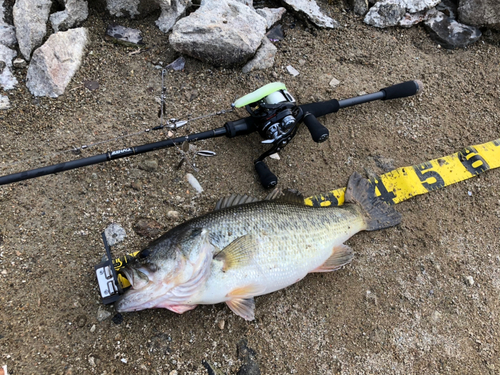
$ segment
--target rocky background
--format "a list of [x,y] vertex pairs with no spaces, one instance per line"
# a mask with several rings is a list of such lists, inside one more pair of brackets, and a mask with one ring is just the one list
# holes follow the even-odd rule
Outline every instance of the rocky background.
[[[154,23],[164,33],[170,33],[169,42],[175,51],[214,65],[231,67],[246,64],[243,68],[244,72],[273,66],[276,49],[265,33],[279,21],[287,9],[320,28],[339,28],[339,23],[321,10],[315,0],[281,0],[282,7],[254,6],[253,0],[204,0],[198,3],[187,0],[106,0],[91,4],[97,8],[105,8],[110,15],[116,17],[140,18],[161,10],[160,16]],[[13,89],[18,83],[11,70],[29,65],[25,82],[33,95],[55,97],[60,96],[81,64],[88,41],[87,31],[82,25],[89,15],[89,5],[87,0],[70,0],[61,2],[46,0],[16,0],[13,5],[6,0],[0,0],[0,86],[6,91]],[[351,0],[349,5],[354,13],[363,17],[366,24],[380,28],[399,26],[408,27],[423,22],[431,37],[445,48],[462,48],[477,41],[481,36],[480,28],[500,29],[500,4],[493,0],[461,0],[457,3],[452,0],[381,0],[373,4],[366,0]],[[107,31],[107,35],[132,44],[141,44],[140,30],[127,30],[120,26],[112,25]],[[10,108],[9,96],[1,95],[0,100],[0,109]]]
[[[348,241],[355,252],[353,263],[334,273],[309,275],[294,286],[256,299],[256,320],[249,323],[236,316],[224,304],[199,307],[181,316],[161,309],[121,315],[101,303],[94,270],[104,254],[101,233],[107,229],[119,241],[111,249],[116,256],[139,250],[160,234],[186,220],[212,210],[219,198],[235,193],[265,197],[252,163],[266,149],[257,133],[232,139],[219,138],[154,152],[0,187],[0,367],[11,374],[413,374],[497,374],[499,369],[500,327],[500,174],[498,169],[396,205],[403,218],[401,225],[382,231],[358,234]],[[282,81],[299,103],[352,97],[404,81],[422,80],[425,90],[417,96],[350,107],[319,119],[331,131],[329,140],[315,144],[303,127],[290,144],[268,163],[283,188],[294,188],[309,196],[343,186],[354,170],[368,176],[452,154],[468,146],[498,139],[500,116],[500,38],[497,1],[430,2],[426,1],[345,2],[322,0],[315,2],[270,1],[189,3],[180,1],[148,2],[34,2],[2,1],[2,47],[0,134],[0,176],[213,128],[247,115],[244,110],[211,117],[204,116],[227,108],[236,99],[272,81]],[[184,120],[203,117],[178,129],[148,130],[158,126],[163,69],[166,101],[163,118]]]

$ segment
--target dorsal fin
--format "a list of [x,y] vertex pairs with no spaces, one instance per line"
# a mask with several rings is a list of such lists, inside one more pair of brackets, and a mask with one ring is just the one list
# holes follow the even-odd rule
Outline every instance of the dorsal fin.
[[294,189],[281,190],[277,188],[270,193],[266,196],[265,200],[276,200],[280,202],[301,205],[305,205],[303,196],[301,193]]
[[241,195],[233,194],[232,195],[228,197],[222,198],[217,202],[214,210],[219,210],[225,208],[244,204],[249,203],[256,202],[259,200],[256,198],[245,195]]

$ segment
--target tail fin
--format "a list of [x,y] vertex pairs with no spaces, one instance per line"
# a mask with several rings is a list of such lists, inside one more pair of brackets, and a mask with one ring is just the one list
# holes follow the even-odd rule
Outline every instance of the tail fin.
[[366,230],[370,231],[387,228],[399,224],[401,221],[401,215],[392,207],[388,205],[379,198],[375,196],[374,189],[370,186],[369,182],[358,173],[354,172],[349,179],[347,188],[345,194],[345,201],[351,203],[357,204],[361,209],[366,222],[367,227]]

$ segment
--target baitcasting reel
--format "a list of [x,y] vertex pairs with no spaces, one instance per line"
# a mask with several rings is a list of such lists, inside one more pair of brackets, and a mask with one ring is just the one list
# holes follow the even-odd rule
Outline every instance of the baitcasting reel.
[[295,135],[301,122],[304,122],[310,131],[314,141],[319,143],[328,139],[329,131],[318,121],[314,115],[309,112],[305,112],[302,108],[297,105],[295,100],[292,95],[288,92],[284,84],[279,82],[275,82],[266,85],[255,91],[240,98],[233,103],[233,107],[239,108],[244,107],[255,121],[255,126],[263,139],[262,143],[272,145],[270,149],[261,155],[254,163],[262,185],[266,188],[274,187],[277,183],[277,177],[269,169],[263,160],[267,157],[282,150],[291,140]]

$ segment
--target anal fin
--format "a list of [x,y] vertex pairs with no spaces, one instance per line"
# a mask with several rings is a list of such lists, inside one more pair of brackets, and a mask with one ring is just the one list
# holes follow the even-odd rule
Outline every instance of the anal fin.
[[334,271],[347,264],[350,263],[353,258],[353,250],[348,246],[344,244],[339,245],[333,248],[331,256],[326,260],[324,264],[317,268],[310,272],[329,272]]
[[226,302],[229,308],[236,314],[246,320],[250,321],[255,319],[255,302],[253,297],[249,298],[234,298]]
[[169,310],[179,314],[183,314],[184,312],[189,311],[197,307],[197,305],[160,305],[155,307],[160,307],[165,308]]

